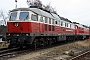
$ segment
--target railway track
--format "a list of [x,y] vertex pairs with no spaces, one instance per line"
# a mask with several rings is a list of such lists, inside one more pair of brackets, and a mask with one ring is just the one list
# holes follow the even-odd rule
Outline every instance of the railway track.
[[42,47],[40,48],[35,48],[37,49],[33,48],[31,49],[30,47],[29,49],[27,48],[22,49],[18,48],[14,48],[10,49],[6,48],[0,50],[0,60],[2,60],[14,57],[25,53],[27,54],[29,52],[37,51],[41,49],[45,49],[50,48],[61,45],[66,44],[64,43],[60,43],[62,44],[57,44],[49,46]]
[[18,49],[20,48],[7,49],[8,48],[2,49],[0,51],[0,60],[2,60],[10,58],[15,57],[19,55],[26,54],[29,52],[32,52],[36,50],[37,51],[41,49],[45,49],[50,48],[61,45],[65,44],[69,44],[64,42],[63,43],[59,44],[61,43],[49,46],[41,47],[42,48],[38,48],[34,49],[36,48],[30,49]]
[[12,49],[4,48],[6,49],[1,49],[0,52],[0,54],[2,54],[6,53],[10,51],[11,52],[18,49],[19,48],[10,48]]
[[[50,48],[50,46],[43,48],[44,47],[40,48],[33,49],[35,48],[31,49],[16,49],[18,48],[10,49],[8,51],[8,49],[4,51],[0,51],[2,52],[0,55],[0,60],[3,60],[14,57],[21,55],[26,54],[29,52],[34,52],[39,50],[42,49]],[[52,45],[51,47],[53,47]]]
[[12,52],[18,50],[18,48],[10,48],[12,49],[6,48],[2,48],[4,49],[0,49],[0,60],[4,59],[6,57],[10,57],[11,55],[14,56]]
[[0,51],[8,49],[9,48],[0,48]]
[[80,53],[80,54],[72,58],[68,59],[69,60],[90,60],[90,50],[87,50]]
[[10,58],[17,56],[20,54],[25,53],[23,52],[28,52],[28,50],[26,49],[14,48],[10,49],[0,51],[0,60],[4,60]]

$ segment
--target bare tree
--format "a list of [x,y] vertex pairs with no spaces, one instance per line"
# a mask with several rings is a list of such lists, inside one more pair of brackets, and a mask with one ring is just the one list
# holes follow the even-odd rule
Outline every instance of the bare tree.
[[51,12],[52,13],[56,14],[58,13],[54,10],[56,9],[52,7],[50,3],[48,4],[43,8],[46,10]]
[[42,8],[42,2],[39,0],[33,0],[35,1],[34,4],[34,5],[40,7],[38,8]]
[[33,2],[33,0],[27,0],[27,4],[29,7],[34,5]]
[[1,17],[4,22],[4,26],[5,25],[7,24],[6,20],[8,19],[8,14],[4,14],[6,13],[2,10],[0,10],[0,19]]
[[27,3],[29,7],[32,6],[38,6],[36,7],[41,8],[50,12],[57,14],[57,13],[54,8],[50,5],[50,3],[45,6],[45,4],[44,6],[40,0],[27,0]]
[[27,0],[27,3],[29,7],[32,6],[39,6],[37,7],[42,8],[42,2],[39,0]]
[[44,7],[45,10],[50,11],[51,9],[50,3]]

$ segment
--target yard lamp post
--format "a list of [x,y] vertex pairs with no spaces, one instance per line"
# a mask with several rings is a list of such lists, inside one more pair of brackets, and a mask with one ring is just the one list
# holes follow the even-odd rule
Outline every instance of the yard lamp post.
[[16,9],[17,7],[17,0],[15,0],[16,4]]

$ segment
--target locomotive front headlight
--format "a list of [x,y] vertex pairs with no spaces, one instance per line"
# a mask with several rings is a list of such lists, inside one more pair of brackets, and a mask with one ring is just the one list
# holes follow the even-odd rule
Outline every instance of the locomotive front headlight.
[[7,34],[7,36],[10,36],[10,34]]
[[26,36],[29,36],[29,34],[26,34]]
[[16,22],[15,25],[17,27],[20,25]]
[[16,35],[19,36],[19,34]]

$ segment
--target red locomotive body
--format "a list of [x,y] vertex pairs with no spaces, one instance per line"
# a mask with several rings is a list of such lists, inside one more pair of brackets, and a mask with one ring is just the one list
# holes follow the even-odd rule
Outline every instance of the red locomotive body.
[[79,28],[81,29],[77,28],[80,26],[76,25],[69,20],[59,16],[59,15],[45,11],[38,8],[18,8],[13,10],[10,13],[10,17],[8,22],[7,25],[8,26],[7,39],[10,43],[10,47],[26,46],[33,46],[31,45],[37,46],[41,46],[50,45],[59,41],[68,41],[75,40],[79,35],[79,39],[80,37],[82,40],[82,36],[86,36],[83,38],[88,38],[89,34],[88,29],[84,28]]
[[77,36],[77,38],[82,40],[83,39],[89,38],[89,27],[88,27],[84,25],[82,25],[78,23],[78,25],[76,22],[75,27],[75,33]]
[[[32,24],[28,22],[9,22],[7,23],[8,24],[8,32],[10,32],[10,33],[18,33],[18,32],[27,33],[30,32],[32,30],[30,29],[31,27],[30,25]],[[17,26],[18,25],[18,26]],[[30,27],[30,28],[29,28]]]

